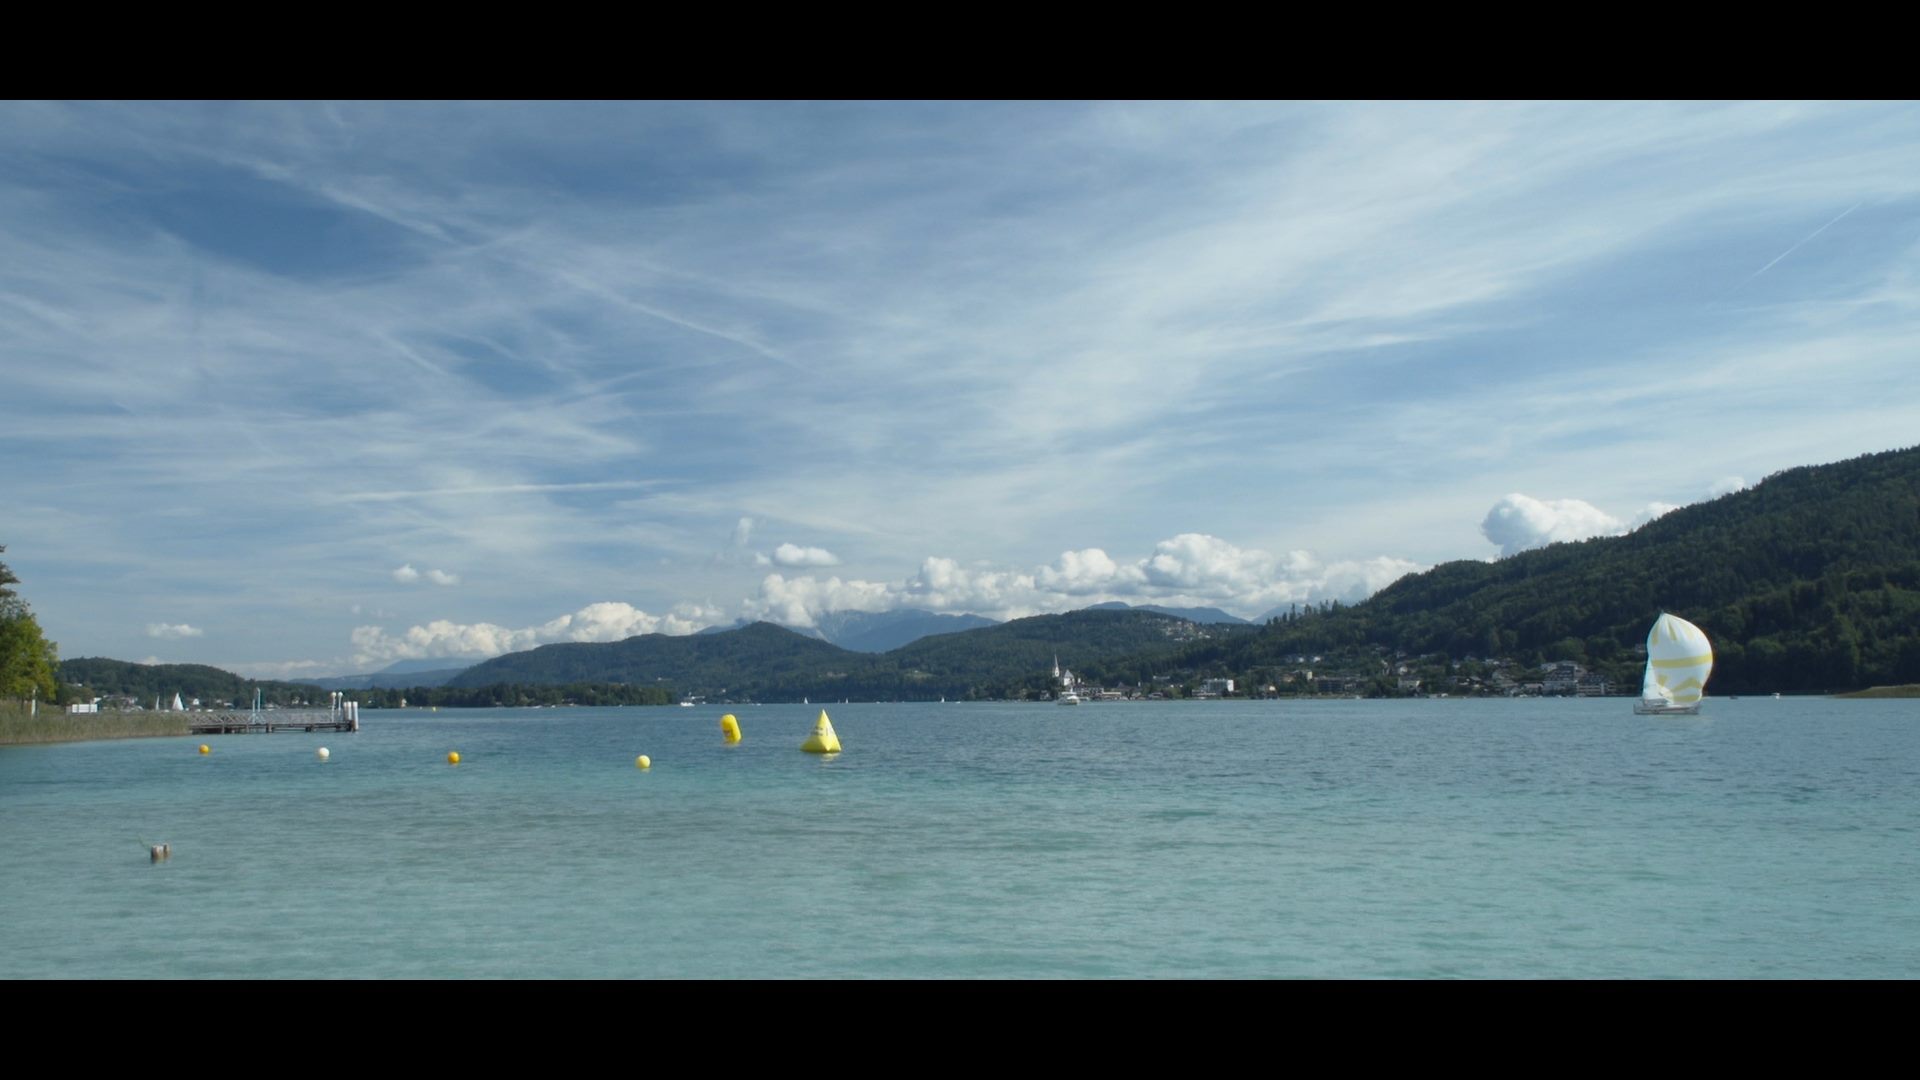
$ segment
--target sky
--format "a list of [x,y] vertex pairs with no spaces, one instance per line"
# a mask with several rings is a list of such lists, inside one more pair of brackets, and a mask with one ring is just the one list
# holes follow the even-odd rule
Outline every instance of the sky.
[[803,628],[828,612],[914,608],[1012,618],[1105,602],[1210,605],[1250,619],[1287,604],[1360,600],[1408,571],[1626,529],[1789,468],[1920,443],[1920,104],[1634,102],[10,103],[0,103],[0,554],[62,656],[212,664],[252,676],[299,678],[765,618]]

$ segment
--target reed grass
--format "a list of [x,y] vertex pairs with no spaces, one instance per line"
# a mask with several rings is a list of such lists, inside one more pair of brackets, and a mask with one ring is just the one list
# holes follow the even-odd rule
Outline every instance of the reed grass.
[[0,745],[65,742],[107,739],[188,735],[190,719],[186,714],[139,712],[103,712],[92,714],[68,714],[62,708],[42,703],[35,717],[28,703],[0,699]]
[[1878,686],[1864,690],[1841,694],[1836,696],[1843,698],[1870,699],[1877,698],[1920,698],[1920,684],[1906,684],[1902,685]]

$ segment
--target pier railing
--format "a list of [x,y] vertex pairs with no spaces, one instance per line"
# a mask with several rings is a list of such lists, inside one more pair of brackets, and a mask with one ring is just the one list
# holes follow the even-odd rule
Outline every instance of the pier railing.
[[333,710],[273,710],[254,712],[218,712],[195,715],[190,724],[190,733],[195,734],[269,734],[277,732],[349,732],[358,730],[357,709]]

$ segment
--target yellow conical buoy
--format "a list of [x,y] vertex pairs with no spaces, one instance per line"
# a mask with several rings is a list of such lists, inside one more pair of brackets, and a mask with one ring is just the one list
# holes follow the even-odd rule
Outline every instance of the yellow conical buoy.
[[821,710],[813,734],[802,744],[803,751],[818,753],[839,753],[842,748],[826,712]]
[[735,744],[741,740],[742,734],[736,717],[732,713],[721,716],[720,727],[726,742]]

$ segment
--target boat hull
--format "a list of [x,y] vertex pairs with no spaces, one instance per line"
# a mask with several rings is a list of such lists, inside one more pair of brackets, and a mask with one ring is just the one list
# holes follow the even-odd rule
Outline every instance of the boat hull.
[[1651,704],[1642,701],[1635,704],[1634,711],[1636,715],[1698,715],[1700,708],[1700,704],[1679,705],[1664,703]]

